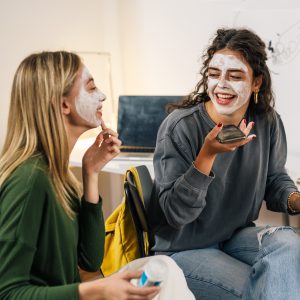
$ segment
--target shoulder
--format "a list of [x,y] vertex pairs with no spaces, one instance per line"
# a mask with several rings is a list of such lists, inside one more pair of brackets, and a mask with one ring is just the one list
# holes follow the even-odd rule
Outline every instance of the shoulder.
[[41,156],[37,156],[28,159],[18,166],[15,170],[3,185],[4,188],[7,185],[20,186],[21,188],[28,189],[37,182],[40,184],[49,184],[48,166],[45,160]]
[[280,115],[274,108],[273,112],[268,115],[269,116],[263,115],[258,115],[256,118],[255,122],[259,122],[264,128],[268,128],[269,130],[270,135],[278,134],[280,132],[284,132],[284,126]]
[[193,120],[195,119],[199,119],[201,114],[199,109],[199,105],[198,105],[188,108],[183,108],[174,110],[171,114],[168,115],[161,125],[158,135],[158,137],[162,137],[167,136],[172,134],[175,129],[176,129],[176,131],[184,128],[185,127],[189,127],[193,124]]
[[[33,233],[39,226],[47,202],[52,192],[52,188],[50,179],[48,175],[46,162],[39,157],[33,157],[23,162],[8,178],[1,187],[0,192],[0,235],[3,240],[21,240],[26,242],[27,244],[34,245],[31,241],[31,237]],[[34,222],[35,226],[31,226]]]
[[2,212],[6,210],[17,209],[21,210],[23,206],[27,204],[28,201],[37,199],[36,195],[37,196],[46,195],[48,190],[52,189],[50,179],[48,174],[48,170],[46,162],[40,157],[33,157],[28,159],[18,166],[2,185],[0,191],[0,203]]
[[265,145],[270,144],[271,146],[276,144],[279,145],[286,145],[286,135],[284,125],[280,115],[277,111],[273,110],[272,114],[268,116],[260,114],[258,115],[254,115],[253,118],[254,123],[255,121],[254,132],[255,134],[260,137],[260,139]]

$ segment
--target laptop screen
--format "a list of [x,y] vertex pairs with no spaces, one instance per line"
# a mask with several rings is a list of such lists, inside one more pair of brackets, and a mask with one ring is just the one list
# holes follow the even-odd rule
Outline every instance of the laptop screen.
[[119,96],[118,115],[118,122],[117,127],[119,138],[122,142],[121,151],[140,152],[140,151],[153,152],[155,148],[157,133],[160,125],[167,114],[166,111],[166,105],[172,102],[176,102],[182,99],[182,96]]

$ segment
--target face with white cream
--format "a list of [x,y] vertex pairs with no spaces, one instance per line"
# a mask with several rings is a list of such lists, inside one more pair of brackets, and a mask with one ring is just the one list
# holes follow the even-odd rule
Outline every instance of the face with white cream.
[[97,127],[101,125],[102,115],[102,102],[107,98],[96,86],[93,79],[86,66],[83,66],[80,83],[80,88],[79,93],[75,100],[75,104],[76,110],[79,116],[90,124],[94,127]]
[[223,49],[223,50],[216,52],[213,56],[209,64],[208,71],[208,93],[216,111],[220,114],[225,115],[231,115],[241,108],[247,106],[249,102],[251,94],[254,90],[253,73],[250,66],[238,52],[227,49]]

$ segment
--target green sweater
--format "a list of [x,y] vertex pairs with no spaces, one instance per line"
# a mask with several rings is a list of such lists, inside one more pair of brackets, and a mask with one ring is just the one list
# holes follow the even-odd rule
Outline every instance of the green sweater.
[[97,205],[76,198],[73,202],[76,213],[76,217],[71,221],[57,200],[49,177],[47,163],[41,158],[36,157],[28,160],[16,169],[0,188],[0,299],[27,299],[34,300],[53,299],[57,300],[66,299],[78,299],[78,285],[80,281],[78,266],[88,271],[95,271],[99,269],[102,261],[104,249],[104,225],[101,199]]

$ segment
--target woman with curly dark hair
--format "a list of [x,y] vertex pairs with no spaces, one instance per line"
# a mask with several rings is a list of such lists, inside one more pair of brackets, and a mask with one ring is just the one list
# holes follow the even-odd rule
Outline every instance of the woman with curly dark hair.
[[266,63],[267,59],[264,42],[252,31],[245,29],[219,29],[215,37],[204,56],[204,62],[201,72],[202,78],[196,86],[193,92],[180,103],[169,105],[172,112],[161,125],[158,135],[154,161],[156,197],[146,206],[155,238],[154,252],[169,254],[183,270],[190,288],[198,299],[297,299],[300,294],[300,237],[289,227],[256,227],[254,222],[258,217],[263,199],[269,210],[293,214],[300,211],[300,194],[285,169],[287,146],[284,128],[280,116],[275,112],[270,73]]

